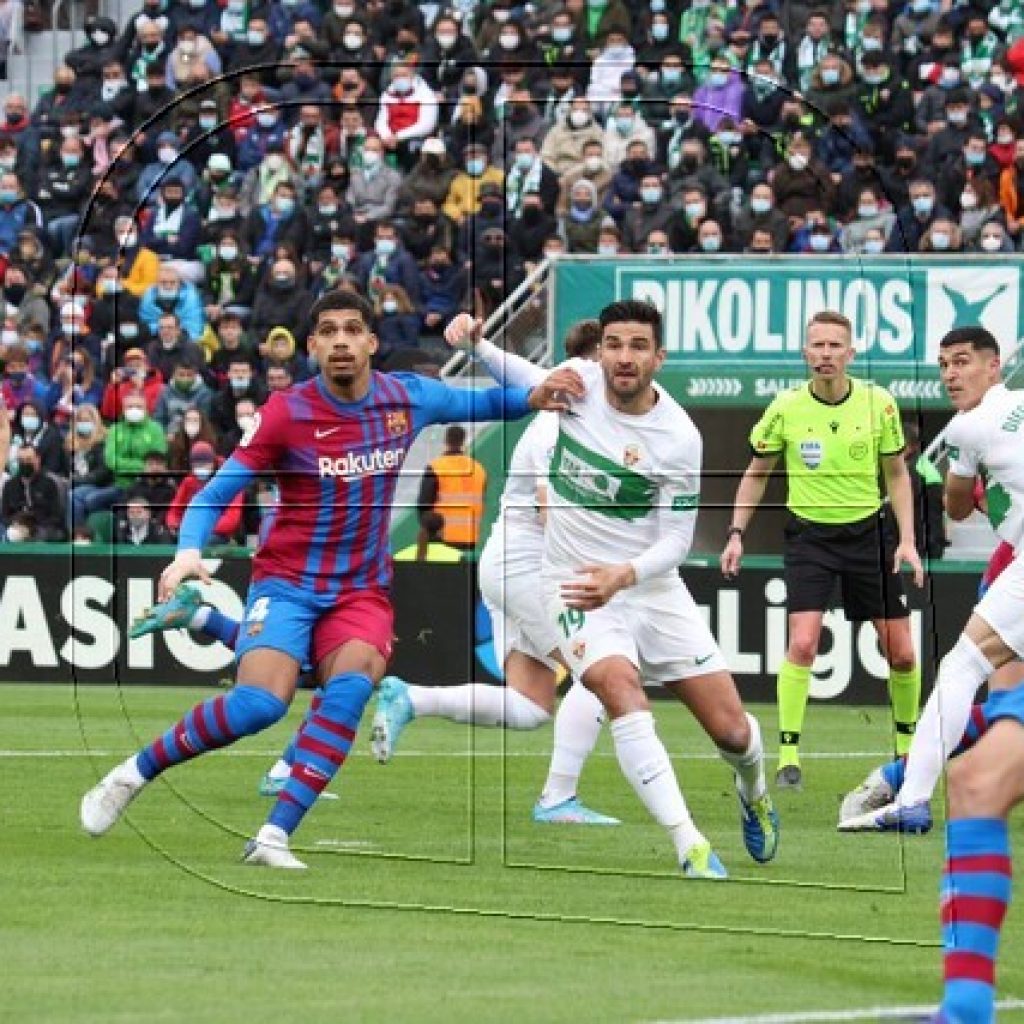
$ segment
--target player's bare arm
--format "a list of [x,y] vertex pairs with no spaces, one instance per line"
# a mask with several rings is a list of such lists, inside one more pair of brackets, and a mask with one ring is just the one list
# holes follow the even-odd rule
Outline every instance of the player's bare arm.
[[720,557],[721,570],[726,577],[733,578],[739,574],[743,553],[743,535],[763,497],[770,477],[778,460],[778,455],[755,455],[744,473],[738,486],[726,544]]
[[530,408],[536,411],[553,411],[562,412],[570,410],[572,399],[580,399],[585,396],[586,390],[582,379],[576,371],[569,368],[560,368],[553,371],[531,390],[528,402]]
[[973,478],[963,477],[949,472],[945,478],[944,491],[944,503],[946,514],[955,521],[962,521],[967,519],[976,509],[974,494],[975,482]]
[[915,585],[920,588],[924,585],[924,569],[916,546],[914,526],[912,485],[906,463],[901,452],[891,455],[883,455],[880,459],[882,472],[898,528],[898,543],[894,555],[893,573],[899,573],[904,563],[911,567]]

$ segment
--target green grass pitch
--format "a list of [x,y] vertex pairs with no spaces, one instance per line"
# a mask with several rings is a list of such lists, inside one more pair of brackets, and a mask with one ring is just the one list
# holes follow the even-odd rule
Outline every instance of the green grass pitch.
[[[336,1021],[483,1022],[683,1021],[936,1003],[941,988],[936,897],[942,850],[941,827],[924,839],[836,834],[839,798],[875,763],[886,746],[889,724],[882,710],[811,705],[806,729],[805,792],[777,796],[784,830],[777,862],[760,868],[743,851],[730,775],[681,707],[661,702],[655,712],[693,811],[734,877],[726,883],[688,881],[678,875],[667,839],[646,815],[620,774],[606,735],[588,766],[580,795],[595,807],[624,819],[620,828],[592,829],[533,825],[528,815],[546,771],[551,729],[509,734],[433,721],[412,724],[390,766],[372,762],[366,727],[332,789],[340,799],[316,806],[297,835],[296,849],[312,868],[299,876],[241,866],[241,849],[270,807],[255,788],[309,701],[301,694],[289,719],[270,732],[170,773],[145,792],[111,834],[96,841],[79,832],[79,796],[107,769],[205,695],[200,690],[55,686],[4,686],[0,729],[3,811],[0,844],[0,1020],[30,1022],[243,1022],[247,1024]],[[1000,999],[1024,997],[1024,928],[1011,908],[1000,963]],[[776,731],[773,708],[755,708],[768,738]],[[1019,1011],[1005,1011],[1000,1020],[1024,1020]]]

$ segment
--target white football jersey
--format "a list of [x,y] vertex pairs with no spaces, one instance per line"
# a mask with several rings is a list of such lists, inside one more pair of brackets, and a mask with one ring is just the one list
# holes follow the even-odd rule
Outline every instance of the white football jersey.
[[552,412],[540,412],[534,418],[515,446],[508,467],[505,487],[501,496],[499,516],[495,521],[488,544],[501,544],[503,560],[507,566],[512,563],[529,562],[535,567],[539,566],[544,540],[544,527],[537,500],[537,486],[546,486],[550,461],[558,435],[558,415]]
[[989,389],[979,405],[969,411],[958,413],[949,424],[945,439],[949,450],[949,471],[966,479],[980,474],[985,484],[988,516],[998,535],[1019,551],[1024,530],[1024,392],[1012,390],[1001,384]]
[[[563,578],[581,565],[623,563],[645,553],[659,539],[662,516],[697,515],[703,440],[689,416],[665,390],[655,383],[660,399],[646,415],[629,415],[615,410],[606,400],[604,375],[599,363],[576,359],[567,363],[579,372],[587,390],[584,398],[573,403],[571,412],[558,414],[559,432],[551,462],[548,491],[548,520],[545,535],[544,576],[550,579]],[[665,578],[678,579],[674,569],[665,573]]]

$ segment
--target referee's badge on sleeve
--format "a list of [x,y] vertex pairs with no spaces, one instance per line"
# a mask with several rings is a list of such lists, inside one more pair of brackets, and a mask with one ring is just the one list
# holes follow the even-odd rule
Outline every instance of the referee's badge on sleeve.
[[810,439],[800,442],[799,449],[800,457],[807,468],[813,470],[819,467],[823,458],[823,445],[821,441]]

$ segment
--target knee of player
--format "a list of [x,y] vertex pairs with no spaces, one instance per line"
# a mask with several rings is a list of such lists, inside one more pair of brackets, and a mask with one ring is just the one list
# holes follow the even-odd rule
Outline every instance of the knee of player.
[[987,765],[985,759],[975,751],[971,755],[951,760],[947,766],[946,786],[950,818],[1000,816],[1005,812],[1001,806],[1002,798],[999,789],[999,772]]
[[714,721],[713,727],[714,731],[713,736],[714,741],[719,748],[728,752],[738,754],[747,751],[751,744],[752,734],[750,722],[746,714],[742,712],[721,716]]
[[284,717],[288,709],[288,703],[269,691],[252,685],[238,684],[231,692],[230,716],[243,725],[247,732],[255,732],[269,727]]
[[551,713],[529,698],[513,690],[508,690],[506,694],[506,723],[508,727],[519,730],[533,730],[551,721]]
[[890,669],[899,672],[910,672],[916,667],[917,661],[916,654],[912,644],[908,638],[905,645],[901,643],[893,646],[890,651],[889,659]]
[[792,637],[789,642],[786,659],[796,666],[807,666],[812,665],[817,655],[818,637],[812,638]]

